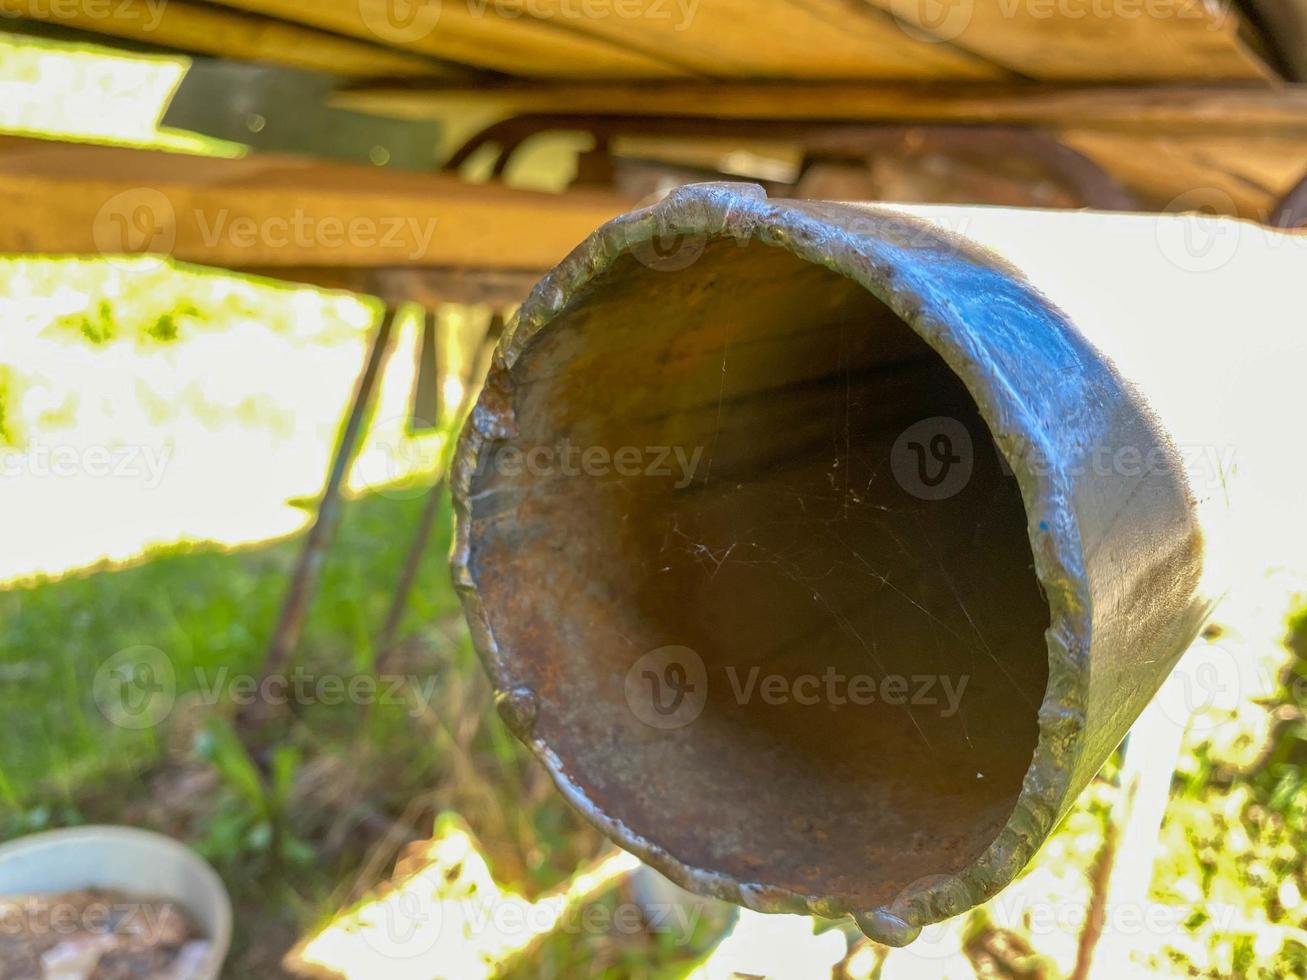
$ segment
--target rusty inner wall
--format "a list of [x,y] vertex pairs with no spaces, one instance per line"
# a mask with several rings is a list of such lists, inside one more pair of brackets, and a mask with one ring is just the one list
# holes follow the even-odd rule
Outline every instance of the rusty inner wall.
[[624,255],[562,310],[526,353],[490,380],[512,407],[516,430],[481,454],[469,508],[476,531],[468,563],[510,686],[530,701],[529,717],[511,703],[506,716],[553,753],[575,799],[602,823],[706,875],[725,875],[760,894],[818,897],[833,913],[887,904],[909,885],[966,868],[991,844],[1012,812],[1038,738],[1037,715],[1049,676],[1044,633],[1051,617],[1035,577],[1021,496],[964,386],[916,334],[860,285],[777,247],[715,239],[684,269],[647,255]]

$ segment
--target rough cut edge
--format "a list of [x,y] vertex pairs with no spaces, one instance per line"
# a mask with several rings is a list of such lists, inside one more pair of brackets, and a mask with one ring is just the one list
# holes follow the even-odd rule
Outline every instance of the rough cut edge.
[[[994,380],[970,343],[970,330],[944,302],[930,303],[905,287],[884,254],[892,249],[873,237],[855,235],[795,204],[769,202],[762,187],[744,184],[700,184],[676,189],[657,205],[619,217],[601,228],[536,285],[509,327],[496,355],[492,377],[460,439],[452,481],[456,528],[452,567],[475,645],[497,688],[499,709],[510,727],[537,755],[566,799],[597,829],[686,889],[764,912],[806,913],[826,917],[852,916],[868,937],[894,947],[912,943],[924,926],[962,913],[994,897],[1026,867],[1072,800],[1072,780],[1082,748],[1089,677],[1090,607],[1080,539],[1061,456],[1037,427],[1018,394]],[[510,393],[500,383],[536,336],[591,282],[605,273],[622,254],[655,238],[677,235],[759,241],[857,281],[912,328],[963,381],[1018,480],[1026,511],[1036,574],[1050,607],[1048,688],[1039,713],[1039,739],[1013,811],[999,835],[973,863],[956,874],[931,876],[905,887],[892,903],[872,909],[858,908],[846,897],[805,895],[689,865],[598,809],[569,775],[563,762],[533,731],[537,706],[532,692],[517,688],[495,639],[470,570],[473,482],[482,450],[508,437],[514,428]],[[915,218],[862,206],[871,221],[910,231],[917,240],[959,253],[976,266],[1002,269],[1055,329],[1070,329],[1065,317],[997,257]],[[1032,467],[1022,447],[1035,446],[1051,466]]]

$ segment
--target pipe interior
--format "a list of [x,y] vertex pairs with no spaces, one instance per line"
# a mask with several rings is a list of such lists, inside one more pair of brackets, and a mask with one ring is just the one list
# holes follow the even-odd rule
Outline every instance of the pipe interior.
[[[680,271],[651,268],[625,255],[565,308],[511,371],[516,434],[484,455],[474,488],[472,566],[496,643],[516,684],[534,689],[540,704],[536,731],[594,807],[687,866],[860,908],[876,907],[921,878],[959,871],[982,853],[1010,815],[1037,742],[1037,713],[1046,688],[1048,608],[1035,577],[1021,495],[964,385],[914,332],[860,285],[779,248],[723,238]],[[670,645],[692,649],[705,665],[702,713],[681,728],[647,724],[649,704],[633,705],[627,676],[644,655]],[[913,450],[898,437],[917,422],[944,417],[970,436],[970,477],[946,499],[923,499],[911,472],[938,479],[941,447],[951,457],[966,447],[920,439]],[[667,708],[691,674],[667,673],[665,658],[634,689]]]

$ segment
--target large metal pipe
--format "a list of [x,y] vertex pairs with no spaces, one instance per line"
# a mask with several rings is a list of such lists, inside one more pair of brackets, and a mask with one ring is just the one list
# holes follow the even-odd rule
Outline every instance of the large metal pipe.
[[1268,446],[1256,372],[1303,345],[1289,299],[1307,265],[1297,239],[1228,219],[770,201],[756,186],[690,186],[603,227],[536,287],[507,334],[461,445],[454,481],[458,528],[454,567],[476,644],[498,689],[501,714],[548,768],[562,792],[601,830],[687,888],[763,910],[853,916],[869,936],[894,945],[991,897],[1023,869],[1195,637],[1224,586],[1235,475]]

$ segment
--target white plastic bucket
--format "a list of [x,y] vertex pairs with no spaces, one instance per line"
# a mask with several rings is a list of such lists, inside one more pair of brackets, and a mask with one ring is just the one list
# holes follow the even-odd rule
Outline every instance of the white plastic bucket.
[[173,901],[183,908],[211,947],[198,976],[204,980],[218,980],[231,942],[232,914],[230,898],[219,876],[204,860],[182,844],[166,836],[128,827],[92,826],[36,834],[0,846],[0,896],[68,893],[90,888],[111,889],[130,894]]

